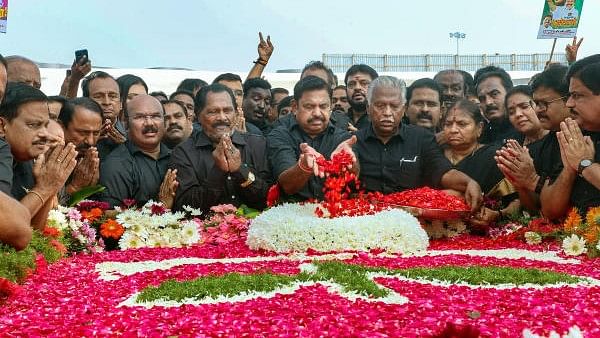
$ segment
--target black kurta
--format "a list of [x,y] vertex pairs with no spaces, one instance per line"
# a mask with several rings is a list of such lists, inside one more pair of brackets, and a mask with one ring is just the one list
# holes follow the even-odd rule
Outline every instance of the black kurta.
[[[244,204],[257,209],[263,209],[266,205],[266,194],[272,182],[270,170],[266,154],[266,141],[264,137],[247,133],[235,132],[231,137],[233,145],[241,152],[242,165],[239,172],[231,174],[223,171],[215,165],[212,153],[215,147],[203,131],[199,131],[172,151],[170,167],[177,170],[177,179],[179,183],[174,205],[174,210],[180,210],[186,205],[206,211],[212,206],[228,203],[238,206]],[[247,179],[249,170],[255,175],[255,181],[247,187],[240,187]]]

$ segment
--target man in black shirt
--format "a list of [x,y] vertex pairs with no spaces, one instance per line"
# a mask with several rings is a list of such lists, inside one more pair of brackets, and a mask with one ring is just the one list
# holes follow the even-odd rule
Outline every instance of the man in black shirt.
[[350,67],[347,71],[344,79],[346,86],[348,100],[350,107],[348,110],[348,117],[350,118],[350,122],[357,130],[361,130],[369,125],[369,118],[367,114],[367,92],[369,84],[378,77],[378,73],[371,67],[365,64],[358,64]]
[[98,183],[99,175],[100,160],[96,146],[102,126],[102,108],[94,101],[88,98],[82,97],[65,102],[60,110],[59,121],[65,134],[65,142],[74,144],[78,153],[78,163],[65,188],[61,195],[61,203],[67,202],[72,194],[86,187],[93,186]]
[[296,112],[295,119],[288,125],[280,125],[271,132],[268,137],[268,154],[273,170],[273,174],[285,194],[293,199],[304,200],[311,198],[323,199],[323,179],[315,174],[317,166],[316,157],[323,156],[329,158],[340,145],[350,138],[350,134],[346,131],[335,127],[330,123],[331,105],[331,87],[323,80],[315,76],[307,76],[299,81],[294,88],[294,97],[293,108]]
[[[535,75],[530,81],[530,85],[533,91],[533,98],[536,114],[539,119],[542,128],[550,131],[541,141],[537,153],[530,153],[522,147],[510,142],[501,150],[497,153],[496,160],[500,169],[510,181],[517,190],[521,204],[529,210],[540,210],[540,193],[547,181],[547,187],[544,194],[545,204],[551,207],[557,195],[561,195],[562,191],[554,190],[554,181],[560,174],[563,168],[559,145],[556,132],[560,130],[560,123],[570,116],[570,109],[566,105],[566,101],[569,96],[569,84],[564,80],[569,67],[559,64],[552,64],[541,73]],[[553,218],[560,217],[553,213],[554,206],[551,211],[546,209],[545,216]]]
[[194,119],[192,115],[188,115],[187,109],[181,102],[173,100],[167,100],[162,103],[165,115],[165,134],[162,141],[165,145],[171,149],[182,143],[189,138],[193,131],[192,122]]
[[481,109],[488,122],[479,141],[484,144],[488,144],[498,142],[502,142],[507,139],[515,139],[520,135],[509,121],[505,105],[505,97],[507,93],[513,86],[513,84],[509,74],[501,68],[494,66],[488,66],[478,70],[475,75],[476,89]]
[[260,78],[252,78],[246,80],[243,85],[243,97],[242,106],[245,118],[246,127],[247,133],[266,136],[271,131],[271,126],[267,119],[268,112],[270,108],[271,98],[271,86],[268,81]]
[[370,125],[356,133],[357,141],[353,149],[358,159],[360,166],[360,179],[367,191],[379,191],[383,193],[388,193],[430,185],[462,192],[473,211],[478,210],[481,205],[482,199],[481,189],[477,183],[465,174],[452,168],[450,162],[445,158],[435,140],[433,133],[423,128],[411,125],[402,124],[401,119],[404,112],[404,99],[403,94],[407,88],[403,81],[391,76],[381,76],[371,82],[368,92],[368,111],[371,121]]
[[[12,156],[10,153],[10,148],[3,138],[0,138],[0,214],[3,216],[0,220],[0,242],[13,247],[17,250],[22,250],[27,246],[32,236],[32,231],[30,226],[31,216],[29,211],[26,207],[10,196],[11,178],[12,170],[11,166],[12,162]],[[6,61],[0,53],[0,106],[2,103],[7,81],[7,65]]]
[[552,219],[563,217],[568,211],[570,206],[577,207],[581,213],[586,213],[588,208],[600,205],[600,152],[596,151],[600,145],[600,53],[582,59],[571,65],[565,78],[569,84],[569,97],[566,103],[566,107],[570,108],[573,119],[567,117],[560,125],[560,131],[555,134],[558,142],[558,150],[555,142],[550,143],[554,152],[562,154],[562,169],[557,176],[550,176],[551,181],[545,184],[540,195],[542,211],[545,216]]
[[178,171],[179,185],[175,198],[174,209],[179,210],[186,205],[206,211],[218,204],[230,203],[237,206],[245,204],[253,208],[262,209],[266,206],[266,195],[271,183],[271,177],[267,159],[265,155],[266,141],[262,136],[238,132],[233,129],[237,108],[233,92],[227,87],[217,82],[202,88],[197,94],[195,104],[198,118],[202,125],[202,130],[194,134],[172,152],[170,167]]
[[164,114],[162,106],[156,98],[148,95],[138,95],[128,103],[125,117],[128,125],[128,140],[114,149],[101,163],[99,183],[107,188],[98,199],[108,202],[112,206],[121,206],[125,199],[134,199],[138,205],[143,205],[150,199],[162,201],[167,208],[171,208],[173,195],[177,185],[175,174],[167,170],[170,154],[170,150],[161,141],[164,134]]
[[[10,188],[10,194],[28,209],[32,217],[31,225],[40,230],[45,225],[47,214],[55,200],[57,192],[61,189],[77,163],[75,157],[77,153],[73,144],[59,144],[49,150],[48,143],[50,136],[48,132],[49,116],[47,97],[39,90],[26,84],[18,83],[8,83],[6,91],[6,95],[0,107],[0,136],[9,147],[0,143],[0,149],[4,150],[0,158],[4,162],[0,166],[9,169],[0,173],[3,183],[3,191]],[[10,155],[6,152],[10,148]],[[6,182],[11,182],[9,187]],[[35,165],[32,159],[36,159]]]
[[82,83],[82,95],[91,99],[100,105],[102,109],[104,119],[100,136],[97,144],[97,148],[100,159],[102,160],[113,150],[119,145],[126,141],[125,133],[125,129],[121,122],[117,119],[122,108],[119,85],[114,77],[107,73],[102,71],[95,71],[87,76]]

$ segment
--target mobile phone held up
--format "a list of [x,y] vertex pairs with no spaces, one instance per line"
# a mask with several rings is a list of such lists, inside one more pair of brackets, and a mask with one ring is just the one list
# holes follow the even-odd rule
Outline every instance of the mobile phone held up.
[[84,56],[86,61],[83,63],[87,62],[88,59],[89,61],[88,50],[86,49],[81,49],[83,50],[79,50],[75,51],[75,59],[77,64],[81,64],[82,58],[83,60]]

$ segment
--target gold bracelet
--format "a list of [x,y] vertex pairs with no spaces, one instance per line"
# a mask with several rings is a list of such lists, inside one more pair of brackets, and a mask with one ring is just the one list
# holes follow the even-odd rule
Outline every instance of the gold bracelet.
[[313,170],[310,168],[306,167],[305,168],[302,164],[300,160],[299,160],[297,164],[300,169],[304,172],[309,173],[313,173]]
[[39,193],[32,189],[27,191],[28,194],[31,193],[38,197],[40,200],[42,205],[46,204],[45,203],[43,197]]

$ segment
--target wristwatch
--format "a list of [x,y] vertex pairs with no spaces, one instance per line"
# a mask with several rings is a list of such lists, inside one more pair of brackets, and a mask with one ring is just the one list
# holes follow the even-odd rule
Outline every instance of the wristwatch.
[[581,160],[578,166],[577,173],[579,176],[583,176],[582,175],[583,170],[584,170],[593,164],[594,163],[590,160],[588,159],[584,159],[582,160]]
[[255,180],[255,175],[250,171],[248,171],[248,173],[247,180],[239,185],[243,188],[245,188],[251,185]]

